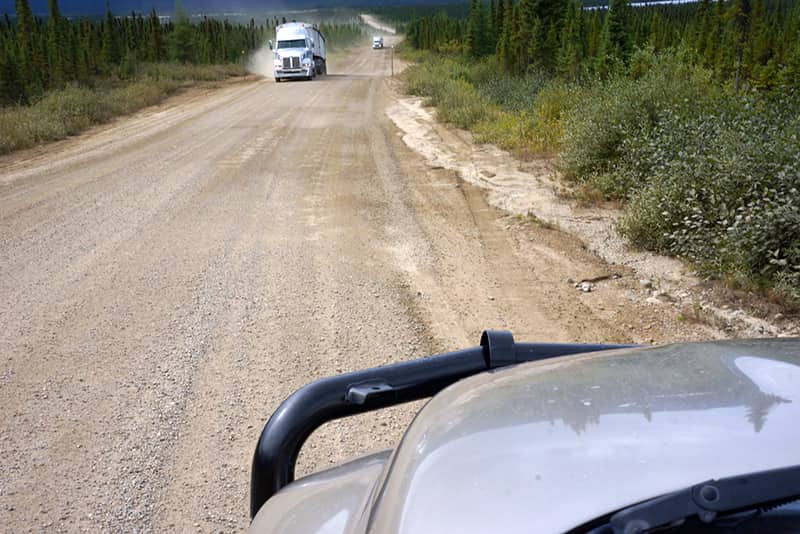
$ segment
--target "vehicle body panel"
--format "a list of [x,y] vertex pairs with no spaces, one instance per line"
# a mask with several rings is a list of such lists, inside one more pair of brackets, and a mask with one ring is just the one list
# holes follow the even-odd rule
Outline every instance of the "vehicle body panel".
[[[480,374],[461,381],[439,393],[421,410],[372,488],[359,523],[349,520],[343,532],[561,532],[631,504],[710,479],[800,464],[800,340],[748,340],[609,351],[530,363]],[[263,506],[272,513],[296,514],[289,509],[273,510],[274,499],[307,479],[291,484]],[[328,477],[328,492],[347,492],[346,481]]]
[[339,534],[352,531],[362,518],[364,509],[369,500],[376,481],[380,475],[390,454],[390,450],[363,457],[331,469],[305,477],[292,483],[270,499],[270,506],[264,506],[251,525],[251,532],[291,534],[305,534],[313,532],[319,534]]

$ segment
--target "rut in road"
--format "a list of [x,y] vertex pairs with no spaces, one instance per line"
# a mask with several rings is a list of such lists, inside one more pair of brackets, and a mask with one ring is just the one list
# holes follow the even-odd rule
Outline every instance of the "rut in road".
[[[629,341],[636,328],[658,323],[646,334],[657,339],[704,337],[702,328],[678,327],[632,302],[630,280],[608,282],[601,296],[580,294],[563,281],[570,277],[602,275],[608,268],[570,237],[488,208],[481,192],[461,182],[451,172],[431,169],[405,147],[383,112],[393,97],[385,81],[390,69],[388,52],[363,48],[331,68],[332,75],[310,83],[253,82],[229,85],[215,92],[195,92],[51,148],[0,159],[0,346],[2,350],[0,471],[0,523],[10,530],[239,530],[247,526],[249,463],[260,428],[280,401],[301,385],[320,377],[476,344],[483,328],[510,328],[522,340]],[[311,438],[301,458],[301,473],[323,468],[352,455],[393,446],[418,404],[326,425]]]

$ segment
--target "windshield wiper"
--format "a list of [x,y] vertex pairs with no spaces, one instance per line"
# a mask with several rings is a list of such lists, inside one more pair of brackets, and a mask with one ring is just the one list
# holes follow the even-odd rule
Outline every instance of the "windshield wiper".
[[800,465],[789,467],[735,476],[701,483],[679,491],[651,499],[624,509],[611,516],[609,523],[615,534],[641,534],[657,528],[681,523],[685,520],[696,516],[702,523],[711,523],[721,514],[725,514],[768,507],[800,499]]

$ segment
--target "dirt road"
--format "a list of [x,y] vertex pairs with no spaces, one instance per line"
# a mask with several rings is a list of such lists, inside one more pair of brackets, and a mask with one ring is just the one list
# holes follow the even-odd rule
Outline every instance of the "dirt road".
[[[702,324],[688,324],[645,304],[638,281],[623,269],[603,264],[575,239],[527,218],[511,217],[488,206],[481,191],[458,180],[452,171],[432,168],[404,146],[384,111],[393,98],[384,78],[389,73],[388,52],[363,49],[340,63],[328,77],[309,83],[249,82],[209,92],[197,91],[49,149],[0,159],[0,429],[0,524],[4,530],[237,531],[247,526],[249,463],[260,428],[280,401],[299,386],[322,376],[476,344],[482,328],[508,328],[523,340],[634,341],[697,339],[714,335]],[[324,427],[311,439],[303,458],[303,471],[323,467],[354,453],[392,446],[413,412],[413,407]],[[581,293],[569,281],[618,274],[596,283],[593,293]]]

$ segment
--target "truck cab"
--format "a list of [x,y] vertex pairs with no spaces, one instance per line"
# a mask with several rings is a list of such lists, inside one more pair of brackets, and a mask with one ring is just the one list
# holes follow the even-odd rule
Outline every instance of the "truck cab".
[[276,29],[275,43],[270,40],[269,44],[274,53],[274,76],[277,83],[285,79],[296,78],[311,80],[316,76],[327,73],[325,39],[321,32],[313,25],[301,22],[280,24]]
[[372,48],[375,49],[382,49],[384,45],[383,44],[383,37],[381,36],[374,36],[373,39],[372,44]]

